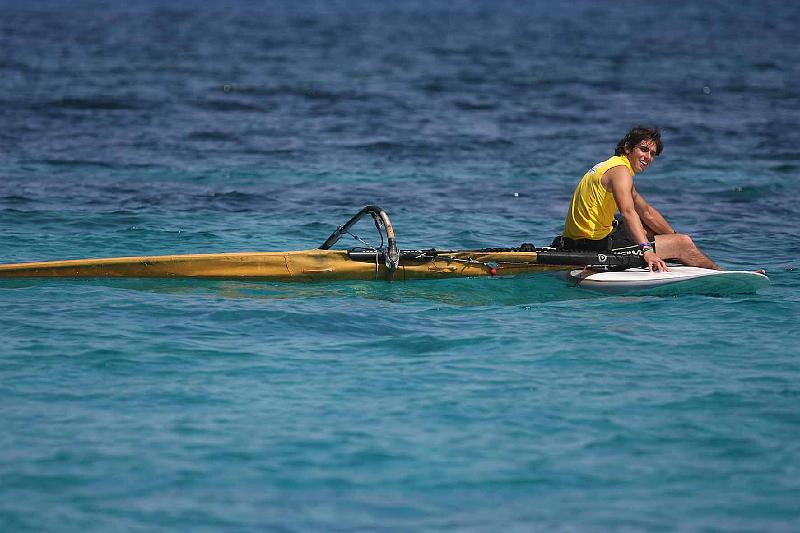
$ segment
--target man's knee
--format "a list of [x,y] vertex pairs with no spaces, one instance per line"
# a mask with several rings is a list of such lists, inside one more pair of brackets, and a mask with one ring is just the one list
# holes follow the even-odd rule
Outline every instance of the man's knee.
[[677,246],[682,249],[692,249],[696,247],[693,241],[689,235],[683,234],[675,234],[673,238]]
[[661,235],[656,237],[656,253],[661,254],[665,257],[671,259],[683,259],[687,254],[697,249],[690,236],[683,234],[672,234],[670,235]]

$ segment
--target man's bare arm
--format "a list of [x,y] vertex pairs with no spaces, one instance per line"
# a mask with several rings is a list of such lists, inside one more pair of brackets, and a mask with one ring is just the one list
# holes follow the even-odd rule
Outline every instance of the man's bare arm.
[[608,183],[608,188],[612,193],[622,216],[630,234],[638,243],[648,242],[646,231],[635,205],[633,194],[635,190],[633,184],[633,179],[626,167],[620,166],[609,169],[603,177]]
[[[645,228],[638,214],[634,200],[634,192],[633,179],[627,168],[621,166],[608,169],[601,180],[605,187],[611,191],[630,234],[639,244],[649,242]],[[663,272],[668,270],[663,260],[653,251],[649,249],[643,253],[643,258],[651,271],[655,269]]]

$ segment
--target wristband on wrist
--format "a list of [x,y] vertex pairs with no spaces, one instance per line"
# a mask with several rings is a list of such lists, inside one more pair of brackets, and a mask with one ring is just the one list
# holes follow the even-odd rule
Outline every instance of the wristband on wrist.
[[639,246],[641,249],[642,253],[649,251],[652,251],[653,249],[650,243],[640,243]]

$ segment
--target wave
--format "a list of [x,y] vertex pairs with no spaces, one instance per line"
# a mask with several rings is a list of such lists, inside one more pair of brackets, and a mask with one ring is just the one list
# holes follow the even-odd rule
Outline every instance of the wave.
[[45,108],[83,110],[135,110],[141,107],[135,102],[109,97],[66,97],[49,101],[44,104]]

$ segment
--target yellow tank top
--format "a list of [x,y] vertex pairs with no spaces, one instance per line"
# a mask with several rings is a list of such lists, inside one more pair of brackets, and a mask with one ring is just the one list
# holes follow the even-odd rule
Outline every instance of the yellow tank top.
[[584,175],[574,192],[565,223],[563,235],[571,239],[584,239],[599,240],[604,238],[611,232],[613,220],[618,207],[611,191],[607,191],[600,182],[604,173],[610,169],[619,166],[626,166],[633,176],[634,172],[626,156],[613,156],[607,160],[597,164]]

